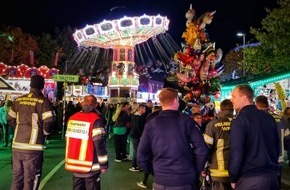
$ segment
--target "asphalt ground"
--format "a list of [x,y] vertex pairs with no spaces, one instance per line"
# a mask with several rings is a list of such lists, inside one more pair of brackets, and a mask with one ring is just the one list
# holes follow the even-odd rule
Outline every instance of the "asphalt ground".
[[[39,190],[72,190],[72,174],[64,169],[65,140],[58,135],[55,135],[49,141],[51,142],[45,147],[47,147],[44,152],[44,159],[42,177],[42,179]],[[107,173],[101,175],[101,186],[103,190],[140,190],[141,188],[137,186],[136,182],[143,180],[143,172],[133,172],[129,171],[130,162],[124,162],[118,163],[114,162],[115,156],[113,145],[113,139],[109,139],[107,145],[108,152],[109,158],[109,169]],[[6,190],[10,189],[12,178],[11,155],[11,149],[8,147],[0,147],[0,190]],[[282,177],[282,190],[290,190],[290,167],[285,164],[283,168]],[[153,177],[149,176],[148,189],[152,189],[152,183]]]
[[[45,147],[47,147],[44,151],[44,161],[43,165],[42,180],[39,189],[42,190],[72,190],[72,174],[64,169],[65,145],[65,141],[59,136],[49,139],[50,143]],[[107,173],[101,175],[101,186],[103,190],[139,190],[143,188],[139,188],[135,182],[142,181],[143,177],[143,172],[136,172],[128,171],[131,165],[130,161],[118,163],[114,161],[115,157],[114,149],[113,144],[113,139],[109,139],[107,145],[108,152],[109,158],[109,168]],[[12,180],[11,153],[11,149],[8,147],[0,147],[0,190],[9,190]],[[152,176],[150,176],[148,183],[148,189],[152,189]]]

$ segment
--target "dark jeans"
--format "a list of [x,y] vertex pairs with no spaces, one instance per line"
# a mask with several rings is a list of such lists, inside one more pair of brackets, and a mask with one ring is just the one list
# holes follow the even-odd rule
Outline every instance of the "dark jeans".
[[126,154],[127,154],[126,150],[127,140],[127,136],[126,134],[122,135],[118,135],[114,134],[114,144],[116,156],[116,159],[121,160],[126,158],[127,157]]
[[236,184],[236,186],[235,190],[278,190],[279,188],[277,177],[277,175],[271,174],[267,174],[269,175],[265,175],[250,177],[240,177]]
[[99,174],[97,174],[90,177],[82,178],[73,176],[73,190],[99,190],[101,189],[100,180]]
[[143,180],[143,184],[148,185],[147,183],[149,178],[150,173],[153,177],[154,176],[154,172],[152,171],[144,171]]
[[137,151],[140,140],[141,139],[131,138],[132,143],[133,147],[133,157],[131,162],[131,166],[133,167],[137,167],[138,166],[137,161]]
[[38,189],[41,179],[42,168],[43,160],[43,152],[41,151],[35,151],[35,153],[28,153],[18,152],[13,150],[12,152],[13,182],[12,180],[11,190],[19,190],[17,189],[25,190],[29,190]]

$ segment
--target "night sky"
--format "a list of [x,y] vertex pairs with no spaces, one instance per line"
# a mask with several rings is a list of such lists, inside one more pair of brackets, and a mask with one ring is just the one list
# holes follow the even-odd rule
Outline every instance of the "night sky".
[[126,6],[129,12],[133,12],[139,15],[144,14],[152,15],[157,14],[169,17],[170,23],[168,32],[174,39],[178,45],[185,40],[181,38],[182,32],[186,29],[185,25],[186,21],[185,15],[191,3],[197,17],[208,11],[216,11],[213,21],[210,25],[205,27],[211,41],[216,42],[216,48],[220,48],[226,53],[237,45],[242,43],[242,38],[235,35],[239,32],[246,32],[246,41],[250,41],[252,37],[249,32],[249,26],[260,27],[260,22],[267,14],[264,7],[271,8],[277,6],[276,0],[185,0],[130,0],[121,0],[117,1],[107,0],[102,1],[100,0],[64,0],[26,1],[10,0],[1,5],[1,12],[0,23],[8,25],[20,26],[25,33],[30,33],[34,35],[38,35],[42,33],[52,33],[56,27],[61,28],[68,25],[75,29],[83,28],[87,24],[91,24],[98,23],[104,20],[109,13],[111,8],[118,6]]

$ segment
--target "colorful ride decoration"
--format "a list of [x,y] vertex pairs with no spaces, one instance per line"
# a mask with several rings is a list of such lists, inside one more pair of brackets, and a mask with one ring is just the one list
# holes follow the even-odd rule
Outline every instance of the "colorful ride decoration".
[[169,25],[169,21],[166,17],[159,15],[144,15],[129,17],[125,16],[121,18],[112,20],[104,20],[103,22],[91,25],[88,25],[82,29],[77,30],[73,35],[74,39],[79,46],[88,47],[96,47],[108,49],[113,49],[113,59],[111,67],[111,73],[109,79],[108,86],[110,89],[117,88],[120,93],[121,88],[126,88],[125,91],[133,89],[137,92],[139,84],[139,76],[136,71],[135,60],[135,47],[136,45],[146,41],[150,38],[167,31]]
[[31,76],[37,74],[41,75],[46,79],[52,79],[52,77],[54,74],[58,74],[59,70],[55,68],[51,68],[50,70],[47,66],[40,66],[39,68],[35,67],[30,67],[24,64],[23,64],[16,66],[10,66],[0,62],[0,76],[5,77],[8,79],[19,79],[23,78],[24,79],[30,79]]
[[191,103],[195,103],[203,105],[210,103],[214,99],[218,99],[220,96],[220,76],[224,70],[224,65],[221,61],[223,53],[221,49],[215,49],[215,43],[209,40],[209,36],[205,29],[206,25],[211,23],[215,12],[207,12],[197,18],[194,10],[191,4],[189,9],[185,15],[187,19],[185,32],[183,32],[182,37],[186,40],[182,44],[182,51],[176,52],[174,59],[169,65],[170,71],[166,79],[170,83],[177,83],[183,89],[184,101]]

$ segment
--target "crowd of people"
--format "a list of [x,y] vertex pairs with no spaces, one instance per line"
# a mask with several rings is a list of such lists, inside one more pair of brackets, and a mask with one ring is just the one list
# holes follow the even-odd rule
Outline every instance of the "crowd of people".
[[[73,174],[73,190],[86,189],[101,190],[100,175],[107,172],[109,165],[108,155],[106,145],[111,138],[113,142],[115,151],[115,163],[128,162],[128,170],[132,172],[144,172],[143,179],[136,182],[139,187],[148,188],[148,177],[152,176],[154,190],[192,190],[199,189],[206,184],[201,182],[206,179],[211,190],[279,189],[281,184],[281,168],[286,161],[290,167],[290,107],[286,108],[281,116],[270,109],[269,99],[262,95],[255,97],[253,89],[248,85],[238,85],[232,92],[231,98],[221,101],[219,111],[216,110],[205,116],[200,105],[194,104],[183,105],[176,89],[170,88],[163,88],[158,96],[159,102],[154,104],[150,99],[145,103],[130,102],[114,103],[97,102],[96,96],[86,95],[80,103],[68,102],[66,109],[65,131],[66,145],[65,169]],[[47,138],[52,133],[61,132],[63,123],[63,112],[61,103],[53,105],[41,92],[44,86],[44,81],[43,77],[36,75],[31,78],[31,89],[29,94],[19,97],[13,102],[7,99],[0,108],[0,120],[3,130],[3,146],[12,148],[13,181],[10,189],[37,189],[40,183],[43,160],[43,152]]]

